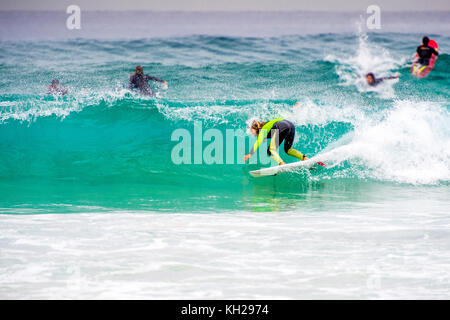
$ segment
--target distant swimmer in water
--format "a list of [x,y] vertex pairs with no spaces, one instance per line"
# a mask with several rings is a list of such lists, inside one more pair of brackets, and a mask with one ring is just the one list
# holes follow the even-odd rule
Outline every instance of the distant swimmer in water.
[[369,73],[367,74],[366,75],[366,80],[367,84],[371,86],[375,86],[379,84],[385,80],[391,79],[395,79],[399,78],[399,75],[397,74],[393,76],[378,78],[377,79],[373,73]]
[[143,69],[141,66],[137,66],[135,72],[130,75],[129,82],[129,89],[139,89],[139,90],[141,94],[153,96],[154,95],[148,84],[149,79],[150,80],[155,81],[163,83],[164,86],[167,87],[167,82],[163,80],[156,77],[151,76],[143,74]]
[[245,163],[256,151],[264,140],[268,138],[271,139],[267,152],[279,165],[285,164],[277,152],[280,144],[284,141],[284,149],[287,154],[302,160],[306,160],[309,158],[300,152],[292,148],[295,135],[295,128],[292,122],[279,118],[281,119],[276,119],[266,122],[261,122],[254,120],[251,125],[251,131],[252,135],[257,136],[257,139],[249,153],[243,159]]
[[52,80],[51,84],[48,88],[47,90],[47,94],[56,95],[66,95],[68,92],[67,88],[61,85],[59,81],[60,80],[55,79],[53,80]]
[[437,56],[439,55],[438,51],[432,47],[429,46],[429,42],[430,40],[429,38],[425,36],[422,40],[422,45],[418,46],[417,49],[417,53],[419,57],[418,62],[422,65],[429,65],[432,54],[436,55]]

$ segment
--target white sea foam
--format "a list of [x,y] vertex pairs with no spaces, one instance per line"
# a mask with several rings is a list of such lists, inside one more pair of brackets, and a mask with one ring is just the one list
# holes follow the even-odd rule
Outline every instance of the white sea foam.
[[393,75],[393,71],[396,70],[405,63],[406,59],[403,57],[399,59],[392,56],[388,49],[370,42],[367,34],[359,27],[358,38],[358,45],[354,53],[351,54],[347,53],[338,55],[336,54],[330,54],[325,57],[325,60],[339,63],[336,67],[336,72],[344,85],[349,85],[356,86],[359,92],[376,92],[382,97],[388,99],[395,97],[395,93],[392,85],[400,81],[396,79],[385,81],[377,86],[369,86],[365,80],[365,75],[371,71],[378,78]]
[[[118,100],[128,96],[135,96],[131,91],[118,87],[112,90],[94,91],[87,89],[80,89],[69,97],[55,96],[53,100],[49,100],[48,97],[40,96],[30,98],[25,100],[15,101],[5,101],[1,102],[0,117],[0,123],[10,120],[17,120],[27,122],[31,122],[41,117],[45,117],[54,116],[63,120],[72,113],[82,111],[84,108],[97,105],[101,102],[107,103],[105,105],[112,106]],[[150,99],[145,97],[138,97],[141,99]]]
[[[414,102],[406,100],[396,102],[393,108],[385,111],[382,118],[379,122],[359,123],[355,128],[351,138],[345,137],[342,145],[326,151],[327,155],[331,158],[350,161],[354,166],[361,165],[364,167],[357,174],[363,178],[368,177],[383,180],[416,184],[435,184],[445,181],[450,181],[450,131],[448,125],[450,118],[449,112],[438,103],[422,102]],[[338,140],[334,145],[340,145]]]
[[349,123],[355,125],[369,120],[362,108],[354,105],[341,106],[335,105],[319,105],[308,99],[306,99],[298,105],[281,110],[280,115],[285,118],[288,119],[298,126],[309,125],[325,125],[331,122],[338,122]]
[[[449,297],[449,247],[448,216],[435,192],[430,192],[425,200],[419,198],[397,202],[392,194],[388,202],[357,207],[356,201],[354,210],[311,212],[260,213],[238,212],[231,214],[173,214],[126,212],[63,215],[1,216],[2,263],[0,267],[0,298],[5,299],[216,299],[356,298],[440,299]],[[423,209],[437,204],[432,211]]]

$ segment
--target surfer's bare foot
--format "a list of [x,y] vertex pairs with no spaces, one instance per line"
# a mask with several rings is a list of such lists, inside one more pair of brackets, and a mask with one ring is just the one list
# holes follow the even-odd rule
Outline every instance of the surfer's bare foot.
[[279,165],[284,165],[285,163],[284,162],[280,162]]
[[306,156],[304,156],[303,159],[303,161],[310,159]]

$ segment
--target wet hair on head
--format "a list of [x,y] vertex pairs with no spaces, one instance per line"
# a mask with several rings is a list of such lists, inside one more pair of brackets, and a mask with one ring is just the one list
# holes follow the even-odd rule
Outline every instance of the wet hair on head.
[[371,76],[374,80],[375,78],[375,77],[373,73],[371,72],[369,73],[368,74],[367,72],[366,77]]
[[422,40],[422,41],[424,45],[428,45],[429,41],[429,38],[426,36],[424,36]]
[[254,120],[251,124],[251,129],[254,129],[255,130],[258,135],[261,128],[268,122],[259,122],[258,120]]
[[59,84],[59,80],[55,79],[53,79],[51,83],[52,85],[56,85]]

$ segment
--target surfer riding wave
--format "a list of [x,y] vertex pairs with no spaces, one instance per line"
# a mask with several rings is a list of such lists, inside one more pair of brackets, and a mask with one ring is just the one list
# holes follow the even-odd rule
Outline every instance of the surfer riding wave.
[[279,118],[281,119],[276,119],[266,122],[259,122],[258,120],[254,120],[251,125],[251,131],[252,135],[257,136],[257,139],[249,153],[244,158],[244,163],[254,154],[261,144],[264,141],[268,138],[271,139],[267,152],[279,165],[285,164],[277,152],[279,146],[283,141],[285,142],[284,147],[285,152],[289,155],[297,158],[301,160],[306,160],[309,158],[297,150],[293,149],[292,147],[295,135],[295,128],[292,122]]

